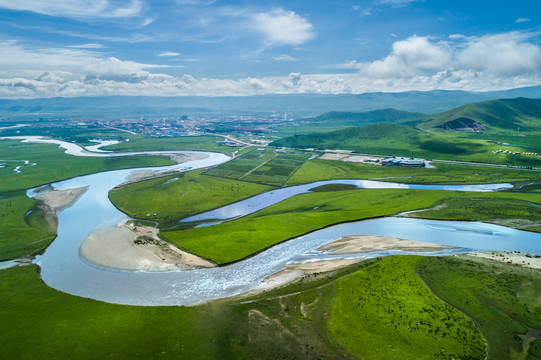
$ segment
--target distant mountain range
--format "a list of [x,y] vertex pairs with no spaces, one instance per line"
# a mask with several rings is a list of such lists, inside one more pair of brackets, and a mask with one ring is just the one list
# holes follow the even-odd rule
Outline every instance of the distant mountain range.
[[335,95],[304,94],[284,95],[267,95],[243,97],[139,97],[121,96],[31,99],[9,100],[0,100],[0,117],[75,117],[79,118],[92,117],[121,117],[203,115],[227,115],[290,114],[295,117],[313,116],[331,111],[348,112],[365,112],[374,110],[392,108],[397,110],[429,114],[439,113],[456,107],[474,102],[497,99],[522,97],[541,98],[541,86],[493,92],[435,91],[422,92],[418,91],[395,93],[375,93]]

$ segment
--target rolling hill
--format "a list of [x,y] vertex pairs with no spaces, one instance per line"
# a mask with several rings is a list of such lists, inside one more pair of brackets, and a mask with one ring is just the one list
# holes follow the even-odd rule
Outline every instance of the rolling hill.
[[[275,141],[270,145],[296,148],[335,149],[350,150],[361,153],[408,156],[453,160],[458,160],[526,166],[541,166],[541,158],[534,153],[541,153],[540,135],[541,127],[541,100],[534,99],[516,98],[517,99],[496,100],[470,104],[439,114],[431,116],[417,122],[416,127],[394,123],[379,123],[347,128],[324,133],[316,133],[291,136]],[[511,147],[505,145],[504,142],[509,142]],[[354,119],[355,115],[347,115]]]
[[485,132],[495,134],[515,134],[519,132],[523,133],[541,131],[541,99],[516,98],[510,99],[493,100],[468,104],[442,113],[426,117],[426,119],[417,123],[417,126],[422,129],[436,129],[469,132]]

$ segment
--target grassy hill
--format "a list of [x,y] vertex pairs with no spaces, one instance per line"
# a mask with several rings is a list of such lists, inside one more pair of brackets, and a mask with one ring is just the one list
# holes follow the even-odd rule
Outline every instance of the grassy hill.
[[523,133],[541,131],[541,99],[514,98],[516,99],[510,99],[494,100],[468,104],[445,112],[427,117],[426,120],[417,124],[418,127],[424,129],[434,129],[441,128],[445,125],[457,119],[463,118],[472,120],[485,126],[487,133],[494,134],[515,134],[519,132]]
[[364,126],[352,127],[325,133],[318,133],[302,135],[297,135],[275,141],[270,145],[277,146],[282,146],[296,148],[339,149],[344,149],[353,150],[359,152],[372,152],[386,154],[391,154],[396,151],[402,149],[411,149],[419,145],[422,131],[410,126],[398,124],[379,123]]
[[363,112],[337,111],[327,112],[315,117],[300,120],[295,126],[275,127],[276,135],[284,137],[295,135],[329,132],[343,129],[349,127],[366,125],[379,122],[413,124],[426,118],[426,114],[404,111],[391,108]]
[[[379,123],[346,128],[330,132],[295,135],[275,141],[270,145],[297,148],[336,149],[352,150],[356,152],[388,155],[415,156],[440,159],[473,161],[525,166],[541,166],[541,158],[531,153],[541,153],[541,145],[539,139],[541,135],[541,99],[516,98],[473,103],[435,115],[427,116],[425,120],[417,121],[415,127],[396,123]],[[387,108],[378,113],[382,118],[395,119],[401,113]],[[351,119],[346,115],[339,113],[328,113],[321,116],[322,118]],[[412,119],[414,113],[402,114]],[[509,143],[511,147],[500,144]],[[368,115],[356,114],[363,117]]]
[[390,122],[399,123],[412,122],[426,117],[426,115],[421,113],[398,110],[391,108],[378,110],[359,113],[355,112],[340,112],[336,111],[328,112],[313,118],[314,121],[331,121],[337,123],[349,124],[351,126],[356,126],[380,122]]

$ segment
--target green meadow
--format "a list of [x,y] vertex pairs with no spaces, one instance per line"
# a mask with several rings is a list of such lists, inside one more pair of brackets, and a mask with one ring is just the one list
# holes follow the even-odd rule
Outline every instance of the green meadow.
[[158,221],[160,228],[167,228],[177,225],[180,219],[232,203],[271,189],[269,186],[203,175],[201,171],[193,171],[144,181],[131,184],[112,190],[109,194],[111,201],[122,211],[135,218],[140,219]]
[[53,241],[56,236],[56,226],[47,221],[42,209],[38,206],[38,202],[27,197],[25,191],[17,191],[4,194],[0,199],[0,261],[19,257],[35,253],[45,248]]
[[[93,157],[79,157],[67,155],[55,145],[45,144],[29,144],[3,139],[0,143],[0,163],[9,164],[0,173],[0,259],[10,259],[36,253],[46,248],[55,237],[56,227],[42,210],[38,203],[26,196],[26,189],[72,177],[98,172],[116,169],[150,166],[160,166],[172,164],[172,161],[164,157],[109,157],[105,158]],[[21,166],[20,173],[13,172],[16,166]],[[25,166],[26,159],[29,163]]]
[[138,136],[134,136],[130,141],[125,141],[118,144],[110,145],[102,149],[119,152],[142,151],[192,150],[207,151],[213,151],[229,153],[234,151],[240,148],[226,146],[218,144],[220,142],[224,140],[224,138],[215,136],[193,136],[171,137],[155,138]]
[[502,183],[506,182],[515,183],[525,183],[541,181],[541,171],[530,171],[501,168],[494,168],[462,165],[436,164],[436,168],[407,168],[387,166],[379,166],[368,164],[367,164],[315,159],[307,162],[286,182],[289,186],[322,180],[341,179],[365,179],[418,184],[469,184]]
[[537,359],[538,343],[528,336],[528,329],[541,329],[540,278],[540,272],[488,260],[472,260],[463,257],[451,258],[404,256],[370,260],[330,273],[312,275],[281,288],[249,297],[217,301],[193,307],[146,307],[114,305],[65,294],[49,288],[41,282],[34,266],[0,270],[0,318],[4,330],[0,342],[0,355],[4,358],[30,359],[43,358],[68,359],[147,359],[151,358],[172,359],[318,359],[358,358],[383,359],[485,359],[487,350],[489,359]]
[[[278,243],[336,223],[393,215],[407,211],[432,207],[441,200],[451,197],[458,198],[475,198],[480,199],[491,198],[524,200],[519,203],[529,210],[530,206],[526,201],[541,204],[541,194],[503,193],[478,193],[425,190],[387,189],[363,189],[335,191],[336,189],[326,192],[316,192],[298,195],[242,218],[212,226],[174,231],[165,231],[161,233],[164,238],[181,248],[214,261],[220,265],[241,259]],[[515,214],[510,212],[507,216],[513,218]],[[523,219],[518,215],[517,220]]]

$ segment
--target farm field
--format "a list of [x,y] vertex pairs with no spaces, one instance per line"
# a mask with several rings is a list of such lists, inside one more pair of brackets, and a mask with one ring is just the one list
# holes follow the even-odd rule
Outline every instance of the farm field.
[[257,183],[274,186],[282,186],[304,163],[312,154],[303,152],[274,150],[268,149],[255,149],[231,161],[210,170],[204,174],[220,177]]

